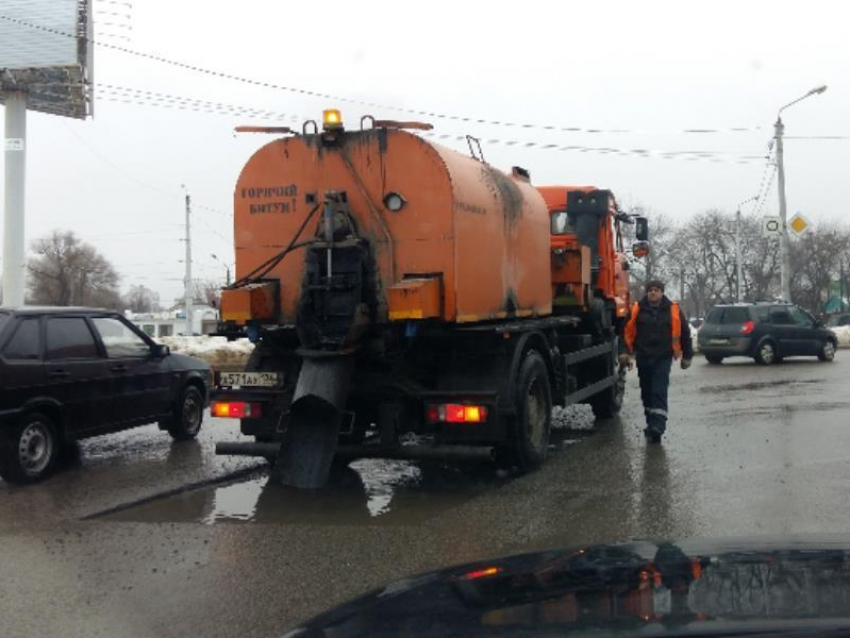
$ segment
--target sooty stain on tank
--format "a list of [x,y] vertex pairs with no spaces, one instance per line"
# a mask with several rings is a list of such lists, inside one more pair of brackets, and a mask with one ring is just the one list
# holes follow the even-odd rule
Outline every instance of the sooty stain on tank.
[[507,175],[488,165],[482,165],[482,178],[489,191],[493,194],[494,198],[501,203],[506,220],[510,224],[514,224],[518,220],[522,213],[523,197],[521,192],[517,186]]

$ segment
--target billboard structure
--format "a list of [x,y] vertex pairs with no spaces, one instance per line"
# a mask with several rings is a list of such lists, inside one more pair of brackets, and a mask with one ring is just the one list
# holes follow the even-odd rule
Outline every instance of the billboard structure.
[[83,119],[91,114],[93,57],[90,37],[92,24],[91,0],[4,0],[0,9],[0,104],[10,92],[26,92],[28,110]]
[[4,0],[0,9],[0,103],[5,104],[5,137],[4,141],[5,173],[3,258],[3,306],[23,306],[25,289],[25,242],[24,225],[25,215],[26,111],[30,110],[62,116],[83,119],[91,114],[93,77],[92,32],[92,0]]

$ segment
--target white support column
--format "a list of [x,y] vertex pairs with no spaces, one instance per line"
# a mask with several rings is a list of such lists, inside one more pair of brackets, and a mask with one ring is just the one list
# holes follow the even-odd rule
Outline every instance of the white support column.
[[24,305],[26,277],[25,244],[25,178],[26,156],[26,113],[27,101],[25,92],[16,91],[7,93],[5,97],[5,176],[3,260],[3,305],[9,307],[18,307]]

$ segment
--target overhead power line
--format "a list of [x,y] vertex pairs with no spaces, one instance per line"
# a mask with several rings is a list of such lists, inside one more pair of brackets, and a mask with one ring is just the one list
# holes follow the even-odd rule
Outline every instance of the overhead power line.
[[784,136],[783,134],[783,139],[800,140],[850,140],[850,136],[837,135],[809,136]]
[[[269,89],[284,91],[313,98],[399,112],[423,117],[439,119],[470,124],[489,125],[554,132],[601,134],[643,133],[650,132],[645,130],[612,128],[590,128],[544,124],[517,122],[451,114],[435,111],[409,108],[345,97],[302,88],[282,85],[241,76],[231,73],[215,70],[114,44],[92,40],[93,45],[204,75]],[[687,128],[674,132],[686,134],[711,134],[762,131],[762,126],[750,127],[708,128]],[[33,29],[65,37],[76,38],[73,34],[0,14],[0,19]]]
[[[706,161],[720,163],[748,164],[763,159],[761,155],[736,155],[731,153],[705,150],[690,150],[668,151],[653,149],[623,149],[607,147],[592,147],[581,145],[564,145],[553,143],[490,138],[481,141],[487,144],[519,148],[568,152],[593,153],[650,158],[677,159],[688,161]],[[211,102],[169,94],[158,93],[125,87],[97,84],[99,91],[105,90],[109,95],[118,96],[113,99],[100,98],[135,105],[180,109],[229,115],[263,116],[296,121],[302,121],[297,115],[262,110],[244,106]],[[436,140],[466,142],[466,135],[425,133],[422,135]],[[217,209],[208,209],[219,214],[227,214]]]
[[[92,146],[66,123],[63,122],[67,130],[75,136],[91,154],[127,179],[141,187],[171,198],[184,198],[183,194],[176,190],[172,192],[138,179]],[[232,218],[232,213],[227,213],[217,208],[195,203],[194,207],[228,217]]]
[[[505,140],[494,138],[480,140],[482,144],[498,145],[528,149],[564,152],[593,153],[647,158],[668,159],[674,159],[686,161],[703,161],[717,163],[749,164],[764,158],[757,155],[743,155],[739,156],[711,151],[666,151],[654,149],[623,149],[607,147],[591,147],[579,145],[563,145],[555,143],[549,143],[529,141]],[[452,141],[465,142],[468,137],[451,134],[441,134],[425,133],[424,136],[443,141],[448,140]]]
[[755,208],[755,215],[758,216],[764,208],[766,201],[774,180],[777,173],[777,167],[773,165],[773,169],[770,173],[770,178],[763,193],[762,197]]

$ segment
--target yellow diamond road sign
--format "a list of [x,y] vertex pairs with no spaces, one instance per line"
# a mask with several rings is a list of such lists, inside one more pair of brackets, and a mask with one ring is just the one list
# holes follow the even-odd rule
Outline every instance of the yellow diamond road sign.
[[806,218],[801,214],[801,213],[797,213],[790,219],[789,226],[794,233],[799,236],[805,232],[809,228],[810,224]]

